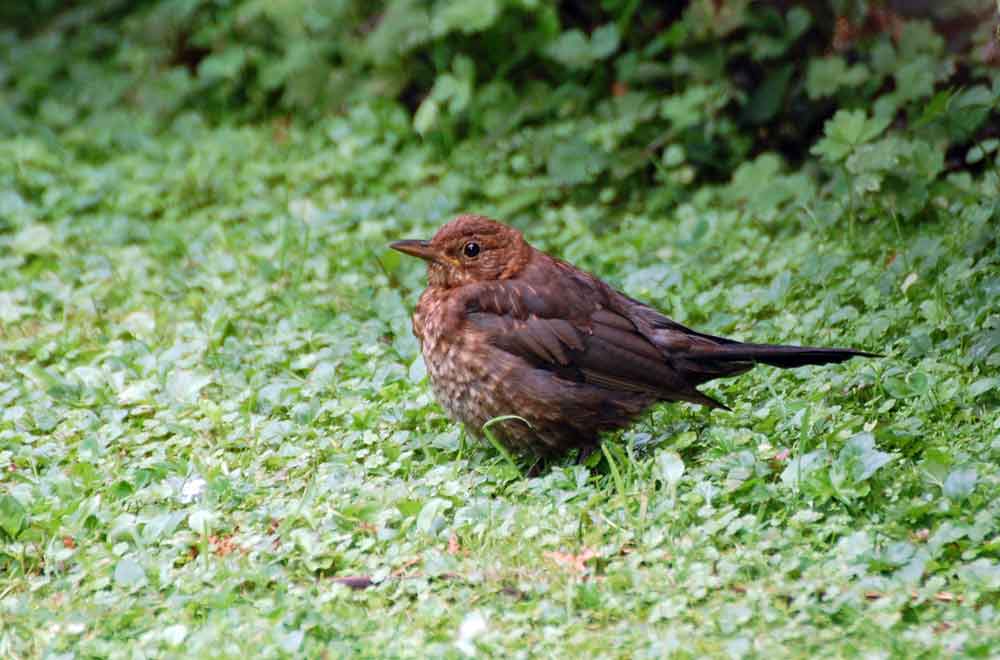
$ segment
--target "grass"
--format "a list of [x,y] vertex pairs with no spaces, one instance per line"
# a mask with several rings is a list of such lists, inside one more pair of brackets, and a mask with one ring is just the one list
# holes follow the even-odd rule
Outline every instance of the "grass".
[[[509,215],[537,246],[557,252],[697,328],[744,339],[852,346],[887,354],[885,358],[786,372],[765,368],[709,387],[733,412],[663,405],[630,431],[610,437],[584,466],[569,458],[527,479],[493,446],[464,438],[433,400],[408,322],[425,274],[384,247],[392,239],[426,235],[458,211],[500,212],[512,189],[546,187],[537,177],[486,190],[487,174],[438,157],[415,139],[389,140],[391,121],[364,106],[320,126],[211,126],[184,114],[163,132],[116,117],[106,133],[72,129],[0,142],[0,655],[7,657],[243,656],[457,657],[463,655],[637,657],[993,655],[1000,640],[1000,415],[1000,318],[994,172],[955,176],[946,220],[857,222],[850,233],[824,210],[847,199],[815,191],[805,203],[752,198],[727,186],[704,189],[667,213],[567,196]],[[368,576],[376,586],[354,591],[336,578]]]

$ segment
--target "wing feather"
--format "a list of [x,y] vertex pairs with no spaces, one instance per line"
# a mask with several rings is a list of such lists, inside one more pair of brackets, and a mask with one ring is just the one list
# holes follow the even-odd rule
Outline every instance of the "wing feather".
[[466,317],[473,326],[485,333],[491,344],[538,367],[549,369],[560,377],[619,391],[648,393],[667,400],[693,400],[704,402],[702,396],[687,384],[662,351],[644,335],[633,321],[605,306],[600,295],[580,296],[573,299],[574,305],[567,304],[572,291],[565,296],[543,296],[533,287],[515,280],[482,282],[468,294]]

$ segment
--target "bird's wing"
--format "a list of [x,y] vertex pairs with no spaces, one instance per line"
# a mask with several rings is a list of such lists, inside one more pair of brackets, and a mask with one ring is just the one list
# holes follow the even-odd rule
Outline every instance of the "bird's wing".
[[548,286],[543,293],[526,282],[514,279],[477,283],[466,293],[465,314],[467,320],[474,328],[483,333],[492,345],[537,367],[548,369],[564,379],[592,384],[613,390],[649,393],[666,400],[686,400],[716,406],[720,404],[700,393],[673,367],[662,351],[640,332],[635,323],[609,307],[608,291],[601,289],[588,290],[586,283],[566,280],[563,290]]
[[644,337],[663,354],[693,387],[716,378],[738,375],[751,369],[755,363],[754,359],[735,353],[733,349],[746,345],[734,340],[699,332],[680,324],[647,305],[615,291],[610,303],[634,324],[638,333]]
[[874,354],[854,349],[745,343],[730,339],[698,332],[679,324],[650,307],[615,291],[611,304],[632,320],[639,332],[664,353],[675,369],[682,373],[686,381],[696,386],[713,379],[744,373],[759,363],[785,368],[842,362],[854,357],[878,357]]

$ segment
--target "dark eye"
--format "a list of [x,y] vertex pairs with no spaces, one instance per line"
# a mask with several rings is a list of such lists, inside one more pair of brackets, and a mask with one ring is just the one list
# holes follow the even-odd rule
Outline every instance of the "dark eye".
[[476,242],[472,241],[465,244],[463,248],[463,252],[464,256],[471,259],[477,257],[480,252],[480,245]]

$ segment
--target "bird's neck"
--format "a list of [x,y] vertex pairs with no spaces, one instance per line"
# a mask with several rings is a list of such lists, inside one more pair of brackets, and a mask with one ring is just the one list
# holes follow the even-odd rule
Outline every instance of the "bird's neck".
[[498,279],[510,279],[517,276],[531,263],[537,252],[535,249],[526,243],[523,243],[521,247],[509,261]]

